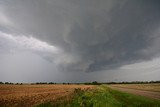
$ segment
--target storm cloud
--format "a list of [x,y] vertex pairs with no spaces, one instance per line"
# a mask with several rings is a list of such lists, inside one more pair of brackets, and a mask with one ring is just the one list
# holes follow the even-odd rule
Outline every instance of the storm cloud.
[[[59,75],[64,75],[58,77],[71,81],[77,79],[73,76],[80,75],[83,77],[78,77],[77,81],[81,81],[80,78],[84,81],[95,79],[95,75],[97,75],[96,79],[102,81],[109,80],[104,77],[100,78],[104,74],[109,75],[113,75],[121,80],[129,80],[123,77],[123,74],[127,74],[128,78],[132,76],[133,76],[133,80],[136,76],[136,70],[134,77],[131,68],[134,70],[134,64],[146,65],[155,65],[151,67],[153,71],[157,71],[152,75],[148,76],[147,80],[155,77],[159,72],[154,60],[158,59],[160,54],[160,4],[159,0],[150,1],[152,0],[133,0],[135,1],[127,0],[85,0],[25,0],[27,1],[16,0],[12,1],[8,0],[0,0],[0,57],[6,60],[1,60],[0,71],[6,75],[4,71],[9,73],[13,69],[5,69],[10,62],[6,62],[4,67],[2,65],[7,60],[11,61],[8,56],[14,57],[12,61],[17,62],[18,58],[27,55],[27,59],[32,59],[37,58],[38,61],[36,66],[39,67],[38,65],[43,66],[43,70],[38,71],[43,73],[38,74],[47,75],[41,80],[51,81],[46,79],[48,75],[49,78],[55,77],[55,72]],[[37,72],[33,69],[27,69],[26,67],[30,61],[26,62],[22,61],[25,70],[22,72]],[[144,75],[145,70],[140,67],[137,71]],[[19,68],[17,63],[15,67],[15,71]],[[156,63],[160,63],[159,59]],[[152,70],[148,68],[148,72]],[[120,75],[118,77],[114,75]],[[141,79],[145,81],[145,78]]]

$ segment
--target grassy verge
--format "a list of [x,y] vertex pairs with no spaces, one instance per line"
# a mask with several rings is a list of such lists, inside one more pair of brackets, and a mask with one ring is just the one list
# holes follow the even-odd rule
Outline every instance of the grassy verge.
[[97,88],[93,90],[89,90],[85,91],[79,89],[75,89],[74,95],[73,99],[67,102],[68,101],[61,102],[53,105],[52,103],[48,103],[42,104],[44,105],[40,107],[160,107],[160,100],[155,100],[151,99],[136,95],[126,93],[114,90],[111,89],[105,86],[97,86]]

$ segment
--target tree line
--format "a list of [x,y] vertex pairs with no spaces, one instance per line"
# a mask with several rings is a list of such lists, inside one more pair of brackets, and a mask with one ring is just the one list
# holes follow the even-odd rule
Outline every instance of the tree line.
[[[41,82],[31,83],[29,84],[34,85],[38,84],[36,85],[47,84],[60,84],[67,85],[74,84],[81,85],[79,84],[90,85],[94,85],[109,84],[143,84],[156,83],[160,83],[160,81],[138,81],[124,82],[101,82],[93,81],[93,82],[79,83],[64,83],[66,82],[62,83],[48,82]],[[0,82],[0,84],[3,84],[14,85],[12,84],[17,85],[22,85],[25,83],[19,83],[5,82]]]

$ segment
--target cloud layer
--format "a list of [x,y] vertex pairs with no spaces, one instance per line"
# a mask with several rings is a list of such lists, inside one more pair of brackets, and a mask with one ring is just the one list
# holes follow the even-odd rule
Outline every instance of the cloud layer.
[[45,1],[41,0],[37,1],[31,0],[23,1],[17,0],[13,1],[7,0],[2,0],[0,3],[0,54],[5,53],[9,51],[24,52],[30,52],[35,54],[43,58],[51,63],[57,71],[70,72],[68,71],[74,72],[74,74],[81,72],[83,73],[88,72],[99,72],[106,71],[106,72],[119,69],[124,66],[128,65],[152,60],[153,59],[159,57],[160,51],[160,11],[160,2],[157,0],[153,1],[137,0],[132,1],[128,0],[103,0],[99,1],[95,0],[47,0]]

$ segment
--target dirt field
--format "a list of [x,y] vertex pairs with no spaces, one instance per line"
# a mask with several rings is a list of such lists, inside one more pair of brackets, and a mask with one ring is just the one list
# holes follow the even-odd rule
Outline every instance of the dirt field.
[[109,87],[114,89],[122,91],[131,93],[139,95],[148,97],[156,99],[159,99],[160,101],[160,84],[118,84],[114,85],[110,85]]
[[56,100],[56,99],[61,97],[68,96],[73,93],[74,89],[76,88],[87,89],[92,88],[95,86],[79,85],[0,85],[0,107],[7,106],[31,106],[42,103],[46,101],[52,101]]

